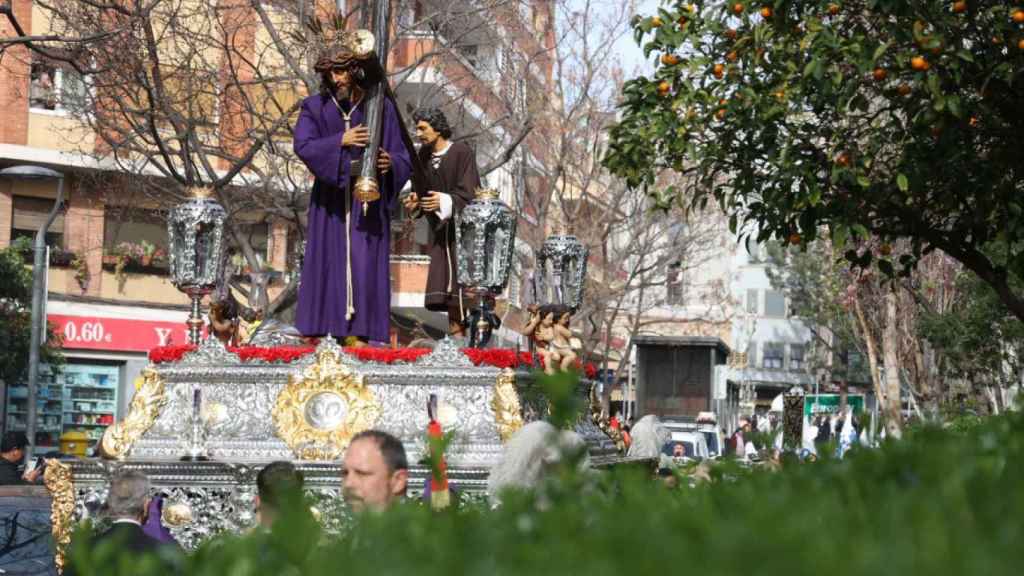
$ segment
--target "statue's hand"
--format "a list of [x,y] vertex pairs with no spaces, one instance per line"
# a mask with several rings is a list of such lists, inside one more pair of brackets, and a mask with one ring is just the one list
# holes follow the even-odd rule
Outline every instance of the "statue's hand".
[[341,141],[341,146],[349,146],[364,147],[369,144],[370,138],[368,128],[362,125],[350,129],[344,132]]

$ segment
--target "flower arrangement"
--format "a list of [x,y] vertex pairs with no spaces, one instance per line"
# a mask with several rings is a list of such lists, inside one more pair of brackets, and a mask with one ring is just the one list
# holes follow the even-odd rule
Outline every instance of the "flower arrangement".
[[113,266],[114,273],[119,282],[124,282],[126,269],[137,267],[149,267],[166,260],[166,253],[165,249],[145,240],[136,243],[124,241],[119,243],[104,256],[104,264]]
[[[461,351],[477,366],[490,366],[501,368],[534,367],[534,357],[529,353],[506,349],[486,349],[466,348]],[[228,350],[237,355],[242,361],[259,360],[267,362],[276,362],[289,363],[314,352],[314,346],[296,346],[262,347],[247,346],[233,347],[229,346]],[[428,348],[402,348],[344,347],[345,352],[361,361],[386,364],[403,363],[411,363],[432,351]],[[196,349],[195,345],[181,345],[153,348],[149,354],[150,361],[156,364],[179,361],[188,353]],[[592,363],[579,365],[587,378],[595,378],[598,370]]]

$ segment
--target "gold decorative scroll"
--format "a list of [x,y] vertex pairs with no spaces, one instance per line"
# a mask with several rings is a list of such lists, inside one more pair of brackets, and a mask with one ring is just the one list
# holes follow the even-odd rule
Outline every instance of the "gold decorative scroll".
[[497,377],[493,392],[493,396],[491,405],[495,416],[495,423],[502,442],[507,442],[512,435],[522,427],[524,423],[521,413],[521,406],[518,392],[515,386],[516,378],[514,371],[506,368]]
[[63,573],[65,565],[67,548],[71,542],[72,527],[75,504],[75,494],[72,479],[71,467],[55,459],[47,459],[44,474],[44,482],[51,496],[51,525],[52,535],[55,545],[55,563],[58,573]]
[[354,435],[373,426],[381,414],[380,402],[364,384],[362,376],[357,375],[341,362],[340,349],[336,347],[323,347],[316,352],[316,363],[304,369],[301,374],[291,376],[288,383],[279,394],[272,412],[272,417],[277,434],[291,449],[297,458],[305,460],[336,460],[340,457]]
[[165,383],[153,368],[147,368],[142,371],[143,383],[133,397],[129,407],[129,413],[125,419],[107,428],[100,442],[100,454],[103,458],[122,460],[129,454],[133,445],[155,422],[167,400]]
[[589,394],[591,418],[592,423],[596,426],[607,436],[612,440],[619,452],[624,452],[626,448],[623,436],[621,430],[611,427],[607,417],[602,408],[602,404],[597,392],[597,383],[591,385]]

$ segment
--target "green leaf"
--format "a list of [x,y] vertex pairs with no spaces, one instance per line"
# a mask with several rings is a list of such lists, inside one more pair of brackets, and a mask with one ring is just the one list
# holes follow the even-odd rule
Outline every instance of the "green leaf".
[[900,172],[897,176],[897,185],[899,189],[903,192],[907,192],[909,188],[909,184],[907,176]]
[[870,188],[871,182],[869,178],[863,175],[857,177],[858,184],[863,188]]
[[876,62],[886,51],[891,43],[888,40],[877,47],[872,57],[872,62]]
[[956,95],[952,95],[947,98],[947,107],[949,111],[953,115],[958,118],[962,118],[962,111],[960,105],[960,97]]

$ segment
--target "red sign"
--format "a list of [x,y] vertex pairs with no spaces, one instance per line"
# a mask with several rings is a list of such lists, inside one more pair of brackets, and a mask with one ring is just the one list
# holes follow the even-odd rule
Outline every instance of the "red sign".
[[133,351],[148,352],[153,348],[161,346],[181,345],[187,343],[188,328],[184,322],[159,321],[48,314],[46,319],[55,326],[55,331],[64,337],[64,348],[118,351]]

